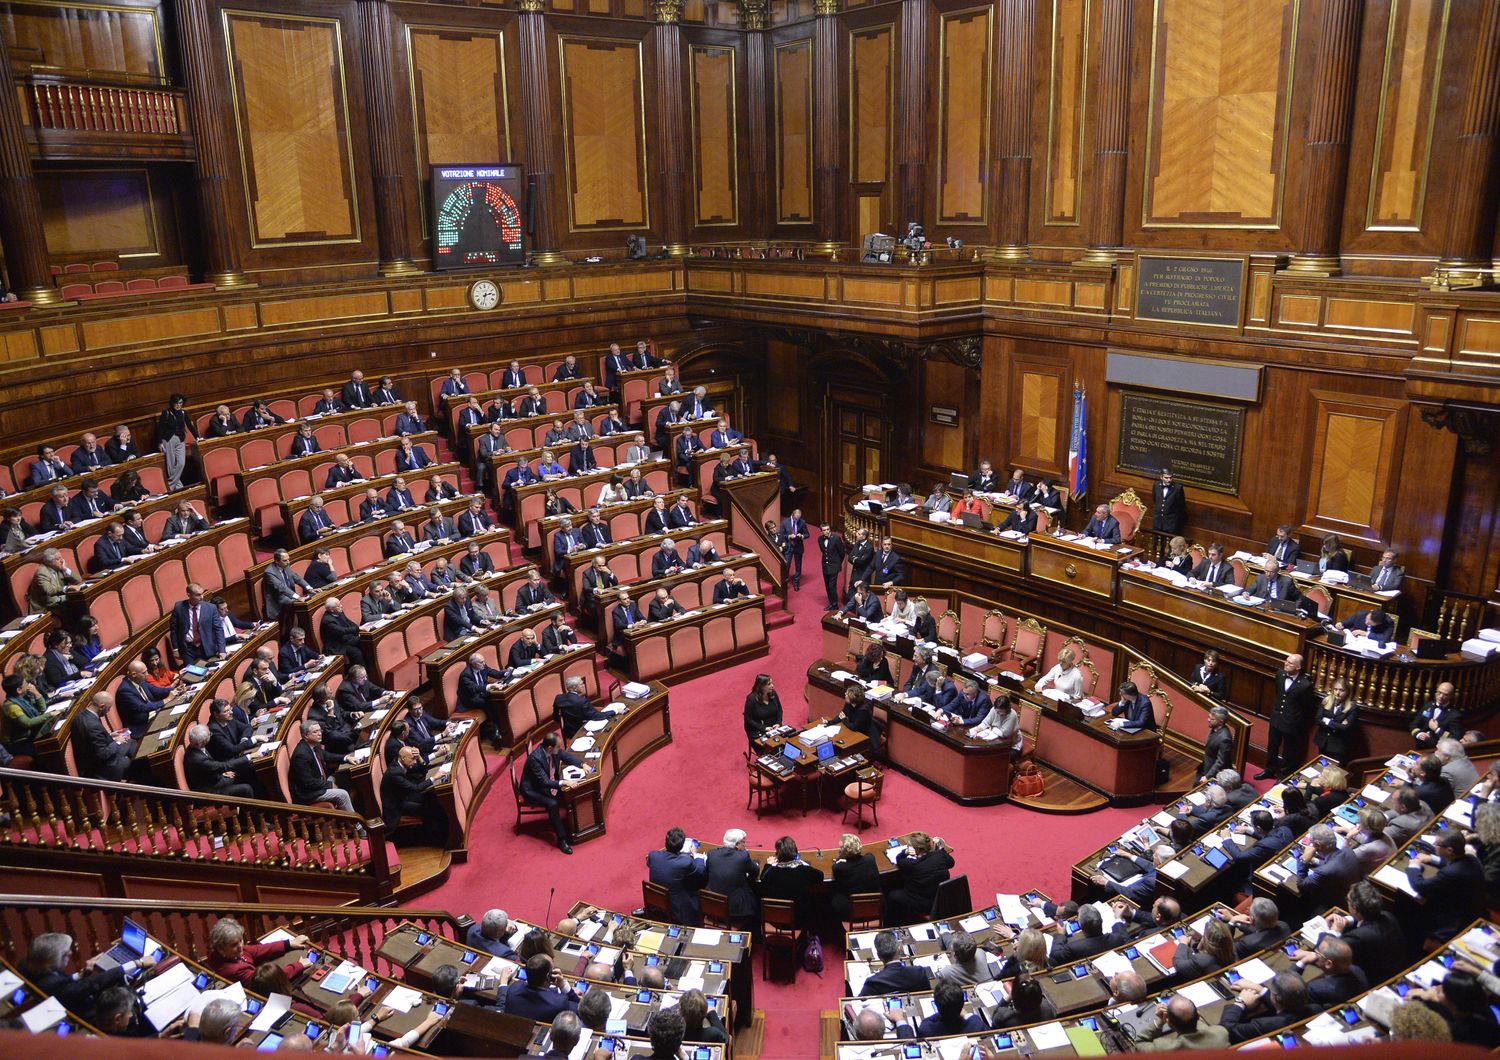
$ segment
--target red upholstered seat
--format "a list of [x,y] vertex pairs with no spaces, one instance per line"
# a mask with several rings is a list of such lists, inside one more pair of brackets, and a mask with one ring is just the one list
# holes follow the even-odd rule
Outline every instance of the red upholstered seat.
[[674,668],[681,669],[696,665],[705,658],[702,634],[697,626],[673,630],[669,635],[670,657]]
[[347,435],[348,443],[352,445],[373,441],[383,436],[380,421],[377,417],[362,417],[345,424],[345,430]]
[[270,438],[257,437],[246,441],[239,447],[240,461],[240,467],[247,469],[263,466],[273,463],[277,458],[276,450]]
[[185,565],[181,560],[170,560],[162,563],[155,572],[155,583],[156,593],[164,609],[169,610],[177,601],[185,599],[188,580]]
[[733,622],[730,616],[724,615],[710,620],[704,625],[702,636],[704,659],[714,659],[732,654],[735,650],[736,645]]
[[638,675],[643,680],[648,680],[668,672],[672,667],[666,641],[658,636],[650,636],[637,642],[635,655]]
[[372,534],[355,540],[348,548],[349,570],[356,571],[379,565],[383,557],[383,545],[381,537]]
[[151,574],[143,572],[127,578],[121,589],[121,597],[128,625],[132,632],[142,630],[153,621],[161,616],[163,609],[156,596]]
[[185,560],[186,572],[189,580],[203,585],[207,588],[217,589],[223,587],[223,579],[218,552],[211,544],[192,546]]
[[741,649],[764,643],[766,636],[763,613],[759,608],[751,608],[739,612],[734,615],[735,643]]
[[295,418],[297,414],[295,401],[289,398],[279,398],[268,401],[268,408],[270,412],[285,419]]

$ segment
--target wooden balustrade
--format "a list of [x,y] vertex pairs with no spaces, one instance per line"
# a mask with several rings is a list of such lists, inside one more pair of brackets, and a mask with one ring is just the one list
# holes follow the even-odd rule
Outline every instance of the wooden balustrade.
[[1429,596],[1436,596],[1435,615],[1430,627],[1441,639],[1462,641],[1474,637],[1480,628],[1495,617],[1488,609],[1488,600],[1482,596],[1439,590],[1434,590]]
[[381,821],[370,821],[368,838],[359,831],[367,825],[355,814],[249,799],[234,799],[125,783],[108,782],[30,771],[0,769],[0,806],[11,818],[0,831],[0,878],[14,884],[38,871],[89,871],[101,877],[100,893],[122,893],[129,877],[133,893],[146,894],[135,878],[182,877],[170,883],[179,887],[197,881],[218,891],[230,886],[250,900],[258,896],[260,886],[329,893],[333,900],[378,899],[391,894],[400,868],[389,861]]
[[132,899],[81,899],[28,895],[2,895],[0,901],[0,952],[13,962],[23,957],[27,941],[46,931],[61,931],[73,936],[80,960],[107,951],[120,936],[124,918],[128,916],[145,926],[152,936],[175,951],[202,957],[208,953],[208,933],[219,917],[234,917],[254,940],[277,928],[308,935],[316,944],[381,975],[400,978],[403,970],[377,953],[386,933],[401,925],[416,923],[424,932],[461,940],[466,925],[447,911],[427,909],[183,901],[144,901]]
[[1320,641],[1308,645],[1307,667],[1318,688],[1327,690],[1335,679],[1343,678],[1349,685],[1352,698],[1366,708],[1403,718],[1413,716],[1430,703],[1437,685],[1450,681],[1455,689],[1454,702],[1460,711],[1477,713],[1493,703],[1500,694],[1500,655],[1478,665],[1471,659],[1431,660],[1408,659],[1404,650],[1393,656],[1372,658],[1329,647]]
[[46,80],[32,80],[29,95],[31,124],[40,129],[114,133],[140,133],[177,136],[183,132],[181,91],[154,87],[117,86]]

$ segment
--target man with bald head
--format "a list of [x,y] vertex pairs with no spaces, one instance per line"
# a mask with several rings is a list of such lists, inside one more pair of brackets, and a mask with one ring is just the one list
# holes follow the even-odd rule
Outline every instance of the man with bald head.
[[1137,1047],[1143,1051],[1173,1051],[1189,1049],[1223,1049],[1229,1044],[1229,1032],[1225,1027],[1202,1024],[1196,1004],[1184,995],[1176,994],[1164,1005],[1158,1007],[1155,1024],[1144,1031],[1137,1039]]
[[1317,693],[1312,679],[1303,672],[1303,657],[1297,653],[1287,656],[1276,684],[1276,695],[1269,721],[1265,768],[1256,775],[1256,779],[1280,778],[1291,772],[1300,762],[1305,750],[1307,731],[1319,706]]
[[108,692],[96,692],[84,709],[78,711],[73,721],[70,738],[79,775],[86,778],[116,781],[123,780],[130,769],[139,743],[126,732],[113,733],[107,727],[103,717],[113,704],[113,699]]
[[144,662],[136,659],[128,665],[126,674],[116,692],[116,701],[120,717],[134,740],[138,741],[143,738],[149,730],[154,714],[169,702],[175,690],[183,686],[183,677],[177,674],[171,687],[166,688],[155,685],[147,680],[148,671]]

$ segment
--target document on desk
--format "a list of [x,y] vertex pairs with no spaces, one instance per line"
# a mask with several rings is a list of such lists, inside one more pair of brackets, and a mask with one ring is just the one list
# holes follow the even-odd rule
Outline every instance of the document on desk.
[[381,1005],[401,1013],[408,1013],[414,1005],[422,1001],[423,995],[418,991],[406,986],[394,986],[381,1000]]
[[324,990],[335,995],[342,995],[349,987],[353,983],[364,976],[367,972],[362,967],[347,959],[343,961],[318,984]]
[[1109,951],[1098,956],[1092,961],[1093,965],[1106,980],[1116,974],[1133,972],[1133,966],[1131,960],[1118,952]]
[[1189,871],[1189,866],[1182,862],[1173,860],[1166,863],[1159,870],[1160,873],[1165,875],[1172,879],[1179,879],[1186,875]]
[[1416,898],[1416,894],[1404,870],[1404,866],[1385,865],[1372,874],[1372,879],[1377,882],[1383,883],[1396,890],[1402,891]]
[[964,918],[960,922],[960,927],[964,930],[972,934],[986,930],[989,926],[989,922],[980,914],[974,914]]
[[26,1030],[34,1034],[42,1033],[56,1026],[66,1017],[67,1013],[61,1002],[56,997],[49,997],[22,1014],[20,1018]]
[[712,946],[720,944],[723,938],[723,931],[715,929],[695,928],[692,934],[692,942],[699,945]]
[[872,966],[869,962],[857,961],[845,961],[845,972],[851,996],[856,996],[860,994],[865,983],[872,974]]
[[273,993],[268,998],[263,1008],[249,1026],[248,1030],[252,1032],[269,1031],[286,1012],[290,1011],[292,1000],[288,995]]
[[[148,1006],[157,999],[178,988],[183,983],[191,982],[195,977],[193,969],[185,963],[178,962],[146,982],[142,989],[142,999]],[[0,995],[10,989],[0,978]]]
[[1259,958],[1251,958],[1236,966],[1236,970],[1246,979],[1254,983],[1263,985],[1270,982],[1275,976],[1275,970]]
[[185,1013],[199,997],[199,991],[194,987],[191,977],[187,982],[181,983],[171,990],[163,993],[147,1004],[145,1012],[147,1021],[158,1031],[162,1030]]
[[1029,923],[1031,910],[1026,904],[1022,896],[1018,894],[997,893],[995,897],[1000,917],[1005,923],[1020,925]]
[[1027,1032],[1036,1051],[1040,1052],[1049,1049],[1070,1047],[1071,1043],[1066,1030],[1059,1021],[1028,1028]]
[[1176,992],[1177,996],[1185,997],[1200,1008],[1216,1003],[1223,999],[1209,981],[1199,981],[1185,986]]

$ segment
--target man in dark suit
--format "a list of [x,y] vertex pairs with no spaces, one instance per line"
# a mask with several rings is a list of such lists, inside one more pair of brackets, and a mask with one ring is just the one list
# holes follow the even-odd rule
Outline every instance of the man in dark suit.
[[721,579],[714,587],[712,599],[714,604],[726,603],[740,597],[749,596],[750,592],[749,586],[739,575],[732,571],[726,570]]
[[596,389],[592,381],[585,381],[582,388],[575,397],[573,406],[575,410],[587,410],[604,404],[604,397]]
[[396,404],[401,402],[401,398],[393,383],[392,377],[387,376],[381,376],[379,384],[372,393],[372,405],[381,406]]
[[212,735],[207,725],[193,725],[188,732],[188,746],[183,758],[183,772],[190,790],[210,794],[236,798],[253,798],[256,790],[250,785],[236,780],[236,773],[253,769],[250,759],[242,755],[220,761],[212,757],[206,749]]
[[633,365],[628,355],[622,352],[617,343],[610,343],[608,351],[604,359],[605,385],[612,391],[617,390],[618,372],[633,370]]
[[314,434],[310,423],[304,422],[297,427],[297,432],[292,438],[288,454],[289,458],[299,458],[315,454],[321,451],[321,446]]
[[381,779],[380,791],[381,813],[389,834],[394,835],[402,818],[408,816],[422,817],[423,824],[417,837],[426,845],[433,842],[435,827],[443,819],[434,813],[426,794],[436,785],[433,779],[424,775],[421,765],[421,753],[416,746],[408,744],[401,747],[394,763],[388,765]]
[[1121,540],[1121,530],[1118,520],[1110,514],[1108,505],[1100,504],[1095,508],[1094,513],[1084,529],[1084,536],[1094,538],[1102,542],[1113,544],[1119,544]]
[[672,923],[697,926],[701,918],[697,895],[704,879],[704,861],[702,856],[684,852],[686,836],[681,828],[673,827],[666,832],[664,849],[649,851],[646,861],[650,881],[667,888]]
[[342,388],[342,402],[347,409],[365,408],[372,404],[371,391],[365,381],[363,371],[354,370],[350,379]]
[[1415,745],[1420,748],[1431,749],[1436,747],[1438,741],[1446,737],[1458,738],[1462,730],[1461,714],[1454,705],[1455,686],[1450,682],[1444,681],[1438,685],[1434,692],[1434,698],[1413,719],[1409,727]]
[[96,539],[93,551],[93,569],[100,573],[109,572],[125,565],[127,557],[138,553],[125,543],[124,526],[122,522],[116,521],[109,524],[103,535]]
[[582,676],[570,676],[565,683],[565,691],[555,696],[553,704],[554,716],[560,721],[565,739],[571,740],[587,721],[607,719],[609,715],[597,710],[585,694],[586,684]]
[[1359,633],[1375,641],[1384,643],[1395,639],[1396,624],[1392,616],[1386,611],[1384,602],[1380,602],[1372,609],[1356,612],[1343,622],[1335,623],[1335,629]]
[[54,447],[42,444],[37,451],[38,455],[32,466],[28,481],[31,489],[71,475],[72,469],[57,457]]
[[1239,1000],[1225,1008],[1220,1017],[1220,1025],[1229,1031],[1229,1044],[1234,1045],[1274,1032],[1312,1015],[1316,1011],[1309,1001],[1307,986],[1301,975],[1288,971],[1278,973],[1267,987],[1242,979],[1231,987]]
[[999,480],[989,460],[981,460],[976,470],[970,477],[969,488],[976,493],[988,493],[995,492],[999,487]]
[[946,708],[952,715],[958,719],[957,723],[965,727],[969,727],[979,724],[988,714],[992,707],[992,702],[989,696],[982,692],[978,682],[972,679],[965,679],[956,697],[949,702]]
[[1222,769],[1232,768],[1233,740],[1232,735],[1227,725],[1228,715],[1227,709],[1221,706],[1215,706],[1208,711],[1208,731],[1205,738],[1203,758],[1199,773],[1199,784],[1213,779]]
[[608,567],[603,556],[595,556],[582,577],[582,584],[580,592],[580,603],[586,613],[592,607],[593,601],[618,585],[618,578]]
[[516,599],[517,605],[517,610],[523,611],[555,602],[555,597],[547,586],[542,580],[540,572],[534,569],[528,572],[526,583],[518,590]]
[[652,558],[652,578],[658,579],[682,572],[683,567],[682,558],[676,550],[674,542],[669,538],[665,538]]
[[1276,600],[1298,600],[1300,594],[1291,578],[1280,572],[1276,562],[1267,561],[1263,573],[1255,579],[1249,588],[1249,595],[1269,601]]
[[840,575],[847,551],[842,535],[835,533],[829,523],[824,522],[820,527],[818,543],[821,555],[822,572],[829,610],[839,607],[839,585]]
[[1153,529],[1159,532],[1169,534],[1180,534],[1185,521],[1185,493],[1181,484],[1175,482],[1171,470],[1165,467],[1153,487]]
[[100,489],[96,479],[87,478],[82,481],[80,492],[69,501],[68,510],[70,520],[75,523],[80,523],[88,519],[101,517],[114,509],[114,501]]
[[348,454],[340,452],[336,455],[334,465],[330,467],[326,475],[324,489],[331,490],[362,481],[364,477],[355,466]]
[[467,509],[459,516],[457,526],[460,536],[466,538],[488,533],[494,528],[494,523],[483,509],[483,501],[477,498],[471,501]]
[[486,714],[485,736],[498,739],[499,731],[491,711],[488,687],[490,683],[502,681],[505,675],[501,670],[489,666],[483,653],[475,652],[469,656],[466,665],[459,678],[457,692],[457,709],[462,712],[474,712]]
[[433,543],[458,540],[460,536],[455,521],[443,514],[442,509],[434,504],[429,510],[429,518],[422,526],[422,536],[425,541]]
[[653,437],[658,450],[665,452],[670,451],[672,443],[672,427],[683,420],[680,400],[675,398],[657,412]]
[[139,743],[127,734],[114,735],[106,727],[102,718],[114,701],[107,692],[97,692],[83,709],[77,712],[73,722],[71,736],[75,762],[80,776],[91,779],[119,781],[124,779],[131,767]]
[[339,708],[356,719],[374,709],[374,704],[386,691],[374,682],[369,681],[366,669],[363,665],[354,665],[349,668],[338,689],[336,701]]
[[1336,833],[1328,825],[1316,825],[1307,832],[1308,845],[1299,844],[1292,847],[1297,867],[1298,895],[1312,904],[1312,913],[1321,914],[1335,904],[1343,905],[1348,888],[1362,876],[1363,871],[1351,844],[1340,849]]
[[688,496],[684,494],[679,496],[677,500],[669,510],[667,519],[669,529],[674,530],[695,526],[699,520],[694,513]]
[[388,514],[385,502],[380,496],[378,490],[372,487],[365,492],[359,508],[359,521],[364,522],[371,521],[382,518]]
[[1287,524],[1282,524],[1276,531],[1275,535],[1268,543],[1265,550],[1281,567],[1288,569],[1295,566],[1300,550],[1299,543],[1291,537],[1292,527]]
[[657,589],[650,602],[647,613],[648,619],[653,622],[659,622],[666,621],[682,614],[685,610],[680,603],[673,598],[665,586]]
[[171,637],[174,650],[183,663],[195,663],[227,653],[223,624],[220,620],[215,605],[205,600],[202,586],[191,582],[186,587],[186,599],[175,604],[172,612]]
[[670,529],[670,513],[666,506],[665,498],[658,496],[653,499],[652,508],[647,512],[642,524],[642,536],[649,536],[667,533]]
[[1293,653],[1287,657],[1276,684],[1276,696],[1270,717],[1266,753],[1266,768],[1256,775],[1257,780],[1284,776],[1299,764],[1295,757],[1302,753],[1307,730],[1318,707],[1317,694],[1312,679],[1303,672],[1303,657]]
[[440,390],[440,402],[446,408],[454,397],[469,394],[469,387],[460,368],[455,367],[450,370],[449,377],[445,379]]
[[785,543],[785,552],[788,567],[793,576],[793,590],[800,590],[805,543],[808,536],[808,527],[800,509],[794,509],[790,515],[783,519],[780,527],[782,539]]
[[[1418,922],[1427,939],[1441,942],[1450,939],[1483,913],[1485,905],[1485,887],[1484,872],[1478,861],[1466,852],[1464,837],[1460,829],[1450,828],[1439,832],[1433,842],[1435,853],[1418,852],[1413,855],[1405,870],[1409,884],[1423,902],[1418,915]],[[1424,877],[1424,865],[1439,865],[1437,875]]]
[[69,492],[65,486],[56,486],[51,492],[49,499],[43,504],[38,517],[38,532],[53,532],[71,528],[74,521],[70,511]]
[[879,622],[883,614],[879,600],[867,588],[864,582],[856,581],[852,591],[841,609],[841,614],[860,618],[868,622]]
[[1329,914],[1328,923],[1351,948],[1354,965],[1363,970],[1371,982],[1383,982],[1400,973],[1408,965],[1404,955],[1409,951],[1400,924],[1393,913],[1387,909],[1379,890],[1369,881],[1359,881],[1351,887],[1348,894],[1348,907],[1353,915]]
[[342,603],[336,596],[326,602],[319,626],[320,642],[325,652],[330,655],[341,655],[351,663],[363,663],[364,655],[360,643],[358,625],[344,614]]
[[576,476],[587,474],[598,471],[600,466],[590,441],[584,440],[572,446],[569,452],[569,474]]
[[287,782],[292,801],[301,805],[310,805],[320,802],[329,802],[336,808],[352,813],[354,809],[348,792],[334,784],[333,773],[344,760],[344,756],[333,754],[322,746],[322,727],[317,721],[305,720],[301,723],[302,740],[291,753],[288,771]]
[[204,437],[213,438],[229,436],[240,431],[240,425],[234,418],[228,406],[219,405],[208,422]]
[[901,945],[894,933],[888,930],[882,930],[875,936],[873,947],[881,968],[866,980],[860,992],[860,997],[875,997],[891,994],[927,990],[929,985],[927,974],[922,968],[910,965],[901,960]]
[[534,629],[528,628],[522,630],[520,638],[511,645],[507,660],[507,666],[512,670],[528,666],[542,657],[542,649]]
[[398,414],[395,423],[395,430],[398,435],[404,435],[424,433],[427,429],[425,422],[418,411],[416,402],[408,401],[404,403],[402,412]]
[[1206,557],[1192,572],[1192,578],[1213,587],[1231,583],[1234,577],[1231,565],[1225,560],[1223,545],[1215,542],[1209,546]]
[[414,509],[416,505],[414,498],[405,478],[398,475],[394,480],[391,489],[387,492],[385,500],[387,512],[392,513]]
[[557,839],[558,848],[570,855],[572,850],[560,809],[561,773],[563,765],[582,765],[582,760],[562,749],[560,736],[555,732],[549,732],[538,747],[527,756],[521,779],[521,794],[528,803],[546,808]]
[[458,586],[453,589],[448,602],[444,605],[442,617],[442,631],[444,640],[450,642],[474,633],[477,624],[476,617],[472,612],[467,587]]
[[327,514],[322,497],[316,495],[311,499],[309,507],[298,520],[298,533],[300,542],[310,542],[337,529],[331,517]]
[[603,520],[602,513],[596,508],[589,511],[587,521],[582,528],[579,535],[584,548],[595,548],[612,543],[612,536],[608,525]]
[[1018,502],[1016,508],[1009,513],[1006,518],[997,528],[997,532],[1013,531],[1023,535],[1029,535],[1037,530],[1038,518],[1029,501],[1022,500]]
[[1275,902],[1268,897],[1252,898],[1248,914],[1234,914],[1229,921],[1230,925],[1242,928],[1242,932],[1235,942],[1235,956],[1241,959],[1278,944],[1290,935],[1291,930],[1287,923],[1279,919],[1279,911]]
[[1118,702],[1110,708],[1111,717],[1123,717],[1126,727],[1155,730],[1156,724],[1152,703],[1149,697],[1139,693],[1138,687],[1131,681],[1125,681],[1120,685]]
[[395,520],[392,525],[391,532],[385,540],[384,551],[388,558],[412,552],[416,544],[415,539],[403,520]]
[[115,698],[119,716],[136,742],[140,741],[149,730],[153,716],[166,702],[172,694],[173,689],[158,686],[147,681],[147,669],[144,662],[136,660],[129,664],[126,675],[116,690]]
[[1079,931],[1066,941],[1054,946],[1051,958],[1054,964],[1060,965],[1095,956],[1112,947],[1118,941],[1113,934],[1104,932],[1102,917],[1098,909],[1093,906],[1082,906],[1077,916]]
[[612,637],[612,645],[619,651],[625,640],[624,631],[645,620],[639,608],[631,599],[627,591],[622,588],[617,593],[617,604],[611,611]]
[[301,627],[293,627],[289,632],[288,640],[281,645],[278,654],[277,666],[278,674],[284,682],[289,680],[297,673],[304,670],[314,661],[321,656],[306,644],[306,633]]
[[114,462],[103,447],[98,444],[97,436],[90,432],[82,435],[81,443],[70,457],[69,464],[74,474],[88,474],[96,472],[101,468],[111,466]]
[[883,539],[879,553],[875,554],[870,564],[868,579],[869,585],[884,588],[902,584],[905,577],[904,564],[898,553],[894,552],[889,539]]
[[737,827],[725,831],[722,846],[706,852],[704,889],[726,897],[729,917],[736,924],[745,928],[757,922],[758,902],[754,885],[760,874],[760,867],[746,851],[746,833]]
[[543,1023],[550,1023],[559,1013],[576,1011],[579,999],[575,991],[566,985],[561,972],[554,968],[552,960],[544,954],[537,954],[527,961],[523,975],[518,977],[506,987],[504,1010],[507,1014]]

